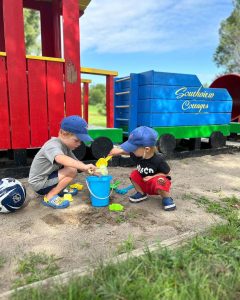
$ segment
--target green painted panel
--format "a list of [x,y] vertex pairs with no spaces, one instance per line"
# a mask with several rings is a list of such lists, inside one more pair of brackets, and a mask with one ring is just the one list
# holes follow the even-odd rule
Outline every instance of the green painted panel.
[[233,123],[230,123],[230,132],[233,133],[240,133],[240,123],[235,122],[231,122]]
[[94,139],[98,138],[99,137],[106,137],[110,139],[113,143],[122,143],[123,139],[123,130],[119,128],[95,128],[91,129],[88,129],[88,132],[90,136]]
[[230,133],[230,126],[228,125],[214,125],[210,126],[186,126],[166,127],[153,127],[158,133],[160,137],[164,134],[172,134],[176,139],[189,138],[206,138],[211,136],[212,132],[217,131],[221,131],[224,136],[228,136]]

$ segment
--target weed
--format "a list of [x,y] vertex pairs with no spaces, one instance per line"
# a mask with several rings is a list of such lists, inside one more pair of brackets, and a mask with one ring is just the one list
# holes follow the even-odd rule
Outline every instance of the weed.
[[127,221],[125,215],[124,214],[120,214],[115,217],[115,221],[118,225],[119,224],[123,223]]
[[0,255],[0,268],[3,267],[4,263],[5,265],[6,260],[4,256],[2,255]]
[[37,281],[56,275],[58,272],[59,267],[57,266],[56,261],[57,260],[54,255],[49,256],[43,253],[35,253],[31,252],[28,254],[23,258],[18,261],[17,274],[20,276],[14,281],[13,286],[16,287],[22,286]]
[[203,196],[199,198],[195,198],[196,202],[200,205],[206,207],[207,211],[213,213],[217,214],[226,219],[230,222],[233,218],[236,219],[237,217],[237,210],[240,206],[240,199],[233,195],[234,196],[221,198],[220,197],[219,201],[212,201],[207,198],[208,197]]
[[127,240],[123,241],[118,247],[116,253],[119,254],[128,253],[135,249],[136,248],[135,245],[134,239],[132,235],[129,235]]
[[190,193],[191,194],[188,193],[186,193],[182,195],[181,199],[184,200],[190,200],[194,199],[194,195]]

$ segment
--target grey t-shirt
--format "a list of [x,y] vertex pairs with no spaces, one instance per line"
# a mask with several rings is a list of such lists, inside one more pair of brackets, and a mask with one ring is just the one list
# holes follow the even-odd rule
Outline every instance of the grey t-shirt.
[[72,158],[77,159],[70,149],[64,144],[63,144],[59,138],[54,137],[47,141],[35,156],[30,169],[29,178],[28,182],[35,192],[43,188],[47,180],[49,175],[53,172],[60,169],[63,166],[55,162],[55,157],[62,154],[68,156]]

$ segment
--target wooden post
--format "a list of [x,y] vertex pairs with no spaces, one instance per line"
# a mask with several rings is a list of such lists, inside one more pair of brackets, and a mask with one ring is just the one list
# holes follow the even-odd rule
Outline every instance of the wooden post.
[[45,56],[61,58],[61,43],[60,20],[60,13],[61,15],[60,6],[60,1],[58,0],[53,0],[52,3],[43,2],[40,9],[41,15],[41,26],[42,48],[42,55]]
[[113,128],[114,126],[114,88],[114,77],[111,75],[107,75],[106,78],[106,104],[107,122],[107,127],[109,128]]
[[65,72],[65,91],[66,111],[66,115],[82,115],[81,102],[81,96],[80,73],[80,43],[79,20],[79,4],[78,0],[62,0],[63,25],[64,43]]
[[3,0],[4,29],[5,37],[5,42],[7,57],[7,68],[9,104],[10,110],[10,118],[12,147],[13,149],[28,148],[30,145],[29,118],[28,99],[27,89],[25,48],[24,33],[23,8],[23,1],[7,0]]
[[5,52],[5,46],[4,31],[3,13],[3,0],[0,0],[0,52]]
[[84,114],[84,118],[88,123],[88,113],[89,97],[89,83],[85,82],[84,84],[83,82],[83,100],[84,104],[83,108]]
[[61,13],[60,4],[61,1],[57,0],[52,0],[52,7],[53,21],[53,25],[54,49],[54,57],[58,57],[61,58],[61,38],[60,21],[60,17]]
[[42,51],[42,55],[44,56],[53,57],[55,56],[54,49],[54,41],[53,22],[53,16],[52,7],[51,3],[49,3],[43,2],[40,9],[41,29],[41,35]]

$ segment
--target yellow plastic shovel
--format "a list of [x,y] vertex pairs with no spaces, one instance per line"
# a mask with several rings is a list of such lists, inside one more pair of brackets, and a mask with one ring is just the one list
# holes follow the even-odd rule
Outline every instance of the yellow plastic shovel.
[[106,158],[102,158],[98,159],[97,163],[96,161],[96,166],[99,168],[103,167],[107,167],[108,165],[108,161],[113,157],[111,156],[107,156]]

